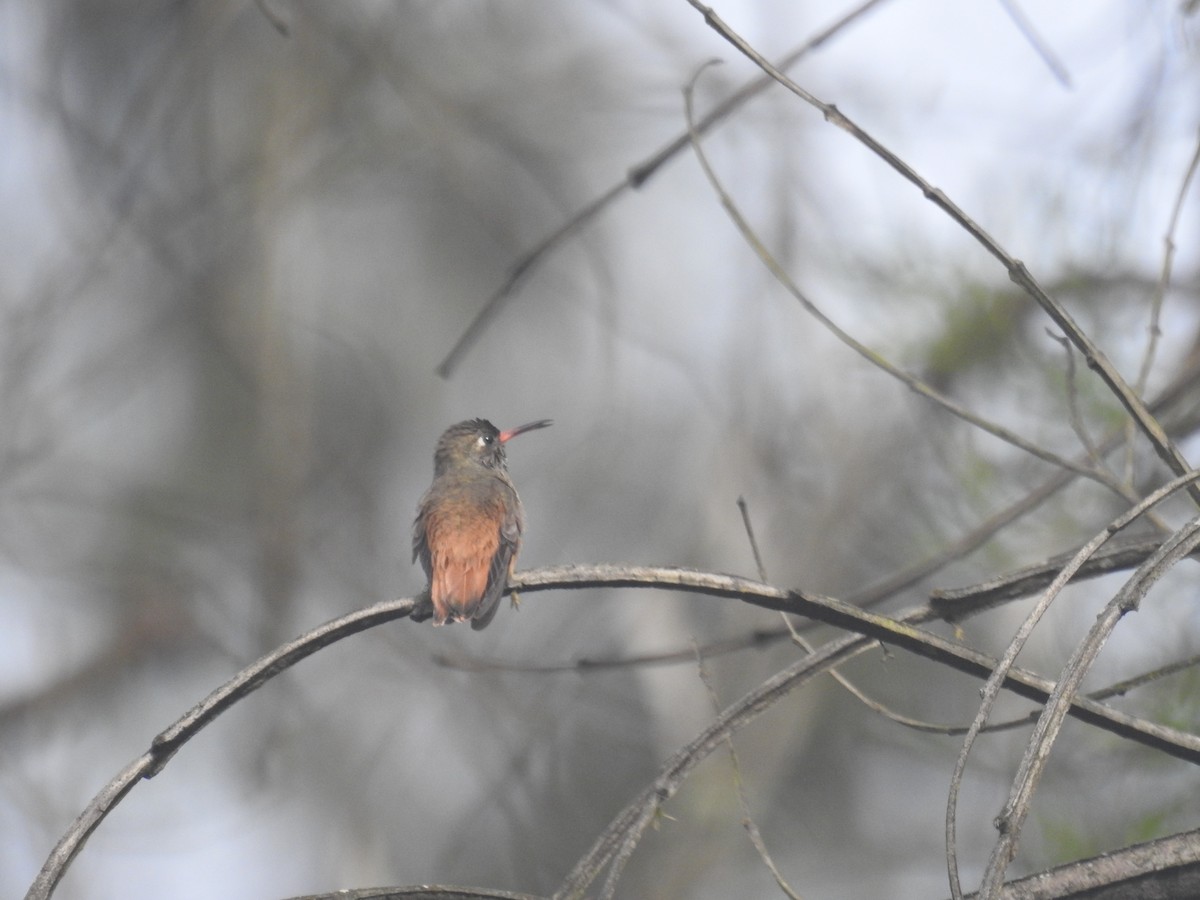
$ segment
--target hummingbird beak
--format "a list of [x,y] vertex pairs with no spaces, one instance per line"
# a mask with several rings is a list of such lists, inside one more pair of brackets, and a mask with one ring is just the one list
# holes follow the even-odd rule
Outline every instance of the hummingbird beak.
[[501,444],[507,443],[511,438],[528,431],[544,428],[553,424],[552,420],[548,419],[544,419],[522,425],[512,429],[501,432],[498,438]]

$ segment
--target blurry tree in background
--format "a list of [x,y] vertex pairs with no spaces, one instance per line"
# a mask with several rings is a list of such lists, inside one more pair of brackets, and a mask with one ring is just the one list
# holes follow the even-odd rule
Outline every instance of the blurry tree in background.
[[[708,58],[724,59],[695,81],[699,119],[763,76],[687,3],[566,3],[373,0],[156,3],[0,0],[0,613],[0,893],[18,897],[75,815],[153,736],[246,663],[332,616],[421,589],[409,528],[442,428],[481,415],[503,426],[550,416],[557,425],[509,452],[529,520],[521,568],[604,561],[757,575],[738,499],[744,497],[770,584],[876,603],[886,613],[1075,548],[1173,476],[1119,401],[1005,267],[870,150],[778,84],[752,94],[704,133],[704,154],[763,249],[741,236],[688,143],[682,90]],[[396,621],[328,647],[237,705],[130,795],[87,843],[56,897],[260,898],[381,884],[449,883],[550,895],[619,811],[723,708],[805,656],[774,611],[694,593],[612,589],[534,593],[482,633]],[[1196,4],[962,4],[877,0],[832,30],[855,5],[744,0],[715,10],[764,57],[779,61],[830,29],[788,72],[927,178],[1026,265],[1151,407],[1185,460],[1199,457],[1200,197],[1187,178],[1200,127]],[[943,728],[906,728],[824,677],[789,693],[733,738],[738,757],[712,752],[664,806],[616,885],[618,897],[781,897],[742,820],[752,822],[784,879],[803,897],[944,897],[946,794],[982,682],[884,642],[838,668],[873,703]],[[1035,795],[1010,876],[1197,827],[1196,770],[1190,763],[1070,720]],[[1088,692],[1200,654],[1192,562],[1162,575],[1141,611],[1124,617],[1084,684]],[[978,737],[957,800],[957,852],[965,888],[979,884],[1030,725]],[[1069,585],[1034,631],[1018,663],[1052,681],[1129,573]],[[838,341],[762,265],[766,252],[837,326],[897,367],[1039,450],[1040,457],[952,416]],[[1186,665],[1107,702],[1134,716],[1195,732],[1199,675]],[[1004,652],[1033,598],[928,631],[995,657]],[[1159,542],[1193,516],[1183,493],[1129,529]],[[1063,485],[1002,524],[993,518],[1059,476]],[[1002,695],[992,719],[1023,717],[1038,705]],[[803,638],[824,647],[846,632],[822,625]],[[678,150],[642,180],[645,165],[674,140]],[[675,652],[669,666],[637,660]]]

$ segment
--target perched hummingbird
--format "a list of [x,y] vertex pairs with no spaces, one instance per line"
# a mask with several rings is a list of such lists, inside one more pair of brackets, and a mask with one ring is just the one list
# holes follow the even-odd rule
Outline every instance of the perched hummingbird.
[[420,502],[413,533],[413,561],[420,560],[428,578],[434,625],[470,620],[474,630],[484,629],[492,619],[515,565],[524,525],[522,504],[506,469],[505,444],[518,434],[552,425],[551,420],[538,420],[504,432],[485,419],[472,419],[452,425],[439,437],[434,458],[435,470],[433,483]]

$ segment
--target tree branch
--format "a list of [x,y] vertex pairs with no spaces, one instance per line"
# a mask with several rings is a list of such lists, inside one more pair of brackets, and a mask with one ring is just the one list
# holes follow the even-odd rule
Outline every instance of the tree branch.
[[693,85],[711,61],[699,69],[684,89],[685,109],[692,145],[703,172],[724,208],[744,239],[779,284],[798,301],[805,311],[844,345],[915,393],[932,402],[954,416],[1044,461],[1097,481],[1123,497],[1121,486],[1104,471],[1088,464],[1079,464],[1034,443],[1007,428],[980,416],[946,396],[925,382],[896,365],[880,353],[860,342],[825,314],[799,287],[754,231],[718,178],[702,147],[698,130],[693,125]]
[[[581,230],[627,191],[640,187],[690,144],[687,132],[677,136],[649,157],[629,168],[624,178],[590,201],[569,220],[558,227],[516,261],[501,285],[487,300],[436,370],[439,376],[449,379],[461,359],[528,276],[557,247]],[[866,0],[815,35],[780,61],[778,68],[785,71],[871,10],[882,4],[885,0]],[[720,103],[697,124],[697,129],[704,134],[719,125],[735,111],[772,85],[772,78],[764,75],[748,83]]]
[[[962,894],[959,878],[956,845],[956,811],[959,789],[969,755],[975,740],[985,725],[998,696],[1005,675],[1024,647],[1030,635],[1049,607],[1088,559],[1118,532],[1130,525],[1160,502],[1194,483],[1200,472],[1175,479],[1114,520],[1080,548],[1056,574],[1036,604],[1027,614],[1010,641],[995,668],[989,675],[981,693],[981,703],[968,731],[956,761],[948,795],[945,824],[947,866],[952,894],[957,900]],[[1156,556],[1175,546],[1177,536],[1172,536],[1155,552]],[[1054,691],[1059,691],[1063,685],[1061,677]],[[1139,569],[1129,583],[1138,581]]]
[[[1010,600],[1034,594],[1048,586],[1055,577],[1078,551],[1072,550],[1049,559],[996,577],[972,586],[949,589],[937,589],[931,592],[931,604],[941,611],[942,617],[949,622],[959,621],[966,615],[994,607]],[[1162,538],[1133,538],[1119,541],[1111,541],[1082,564],[1072,579],[1073,583],[1137,567],[1163,544]]]
[[[871,613],[834,598],[782,589],[740,577],[680,568],[601,565],[576,565],[517,573],[509,588],[527,593],[565,589],[635,587],[677,591],[734,599],[761,607],[807,617],[862,635],[829,644],[766,683],[728,710],[715,725],[717,737],[708,752],[791,688],[789,682],[820,673],[880,641],[984,679],[997,663],[991,657],[915,627],[940,617],[931,605],[920,606],[896,618]],[[58,842],[26,896],[28,900],[47,900],[86,839],[138,780],[155,776],[179,749],[218,716],[277,675],[326,646],[368,628],[410,615],[418,602],[412,598],[384,602],[329,621],[259,659],[216,690],[153,740],[150,748],[104,787]],[[1138,719],[1082,697],[1071,700],[1068,713],[1085,722],[1190,762],[1200,763],[1200,737]],[[1054,683],[1015,667],[1005,679],[1004,688],[1039,703],[1047,701]]]
[[306,895],[290,898],[288,900],[545,900],[545,898],[533,895],[492,889],[441,885],[416,885],[410,886],[340,890],[329,893]]
[[1007,867],[1016,851],[1021,829],[1029,810],[1032,797],[1064,721],[1068,705],[1077,694],[1079,686],[1118,622],[1126,613],[1136,610],[1148,590],[1172,567],[1200,546],[1200,517],[1196,517],[1171,536],[1156,553],[1144,562],[1106,607],[1064,668],[1031,736],[1003,811],[997,819],[998,839],[993,849],[980,891],[983,897],[998,897]]
[[[1146,900],[1163,900],[1167,898],[1187,898],[1200,896],[1200,830],[1194,830],[1123,848],[1006,883],[999,896],[1003,900]],[[967,900],[979,900],[979,894],[967,894]]]
[[[832,104],[826,103],[804,89],[775,67],[734,31],[709,7],[696,0],[686,0],[718,34],[790,92],[819,110],[827,121],[843,129],[921,191],[924,197],[932,202],[958,224],[1005,267],[1011,280],[1036,301],[1085,357],[1088,367],[1098,374],[1148,438],[1156,452],[1174,474],[1182,475],[1192,468],[1138,395],[1125,381],[1103,352],[1096,346],[1060,303],[1048,295],[1022,261],[1009,254],[1002,245],[938,189],[925,180],[919,173],[839,110]],[[1188,493],[1200,504],[1200,490],[1193,485]]]

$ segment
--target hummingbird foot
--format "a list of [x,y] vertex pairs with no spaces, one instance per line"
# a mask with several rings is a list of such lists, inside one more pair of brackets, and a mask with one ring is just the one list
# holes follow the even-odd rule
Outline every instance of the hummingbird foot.
[[414,600],[414,604],[412,610],[409,615],[410,619],[415,622],[424,622],[434,616],[434,610],[429,590],[427,588],[418,595]]
[[514,589],[510,594],[510,604],[512,609],[519,610],[521,599],[519,593]]

